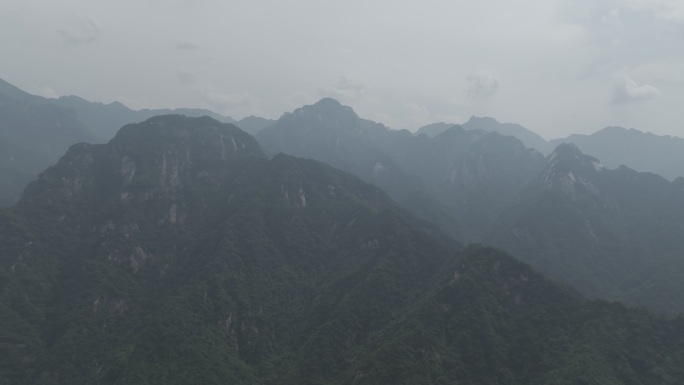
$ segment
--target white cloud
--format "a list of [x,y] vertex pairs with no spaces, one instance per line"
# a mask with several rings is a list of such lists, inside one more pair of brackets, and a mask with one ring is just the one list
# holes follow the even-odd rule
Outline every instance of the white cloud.
[[612,103],[623,103],[645,101],[657,98],[661,96],[660,91],[654,86],[646,84],[639,85],[627,75],[623,75],[621,78],[617,79],[615,85],[614,84]]
[[467,100],[472,101],[485,101],[492,97],[499,89],[499,82],[492,72],[487,70],[480,70],[470,74],[467,78],[468,86],[466,93]]

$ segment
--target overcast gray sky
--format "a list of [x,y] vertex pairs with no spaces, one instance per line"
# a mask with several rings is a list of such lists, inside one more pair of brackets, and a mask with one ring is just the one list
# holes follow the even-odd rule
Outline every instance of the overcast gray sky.
[[133,108],[205,107],[238,119],[251,114],[272,118],[329,95],[354,108],[360,116],[397,128],[415,129],[424,124],[441,121],[462,123],[472,115],[496,117],[499,121],[519,123],[549,139],[576,133],[591,133],[611,124],[663,134],[684,136],[684,0],[532,0],[424,1],[219,0],[3,0],[0,4],[0,77],[27,91],[45,96],[75,95],[106,103],[117,100]]

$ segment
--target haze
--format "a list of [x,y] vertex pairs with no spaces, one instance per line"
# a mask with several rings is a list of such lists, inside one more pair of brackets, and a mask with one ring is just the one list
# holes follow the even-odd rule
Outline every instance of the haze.
[[632,0],[434,1],[265,1],[161,0],[108,2],[76,0],[56,1],[39,0],[33,1],[5,0],[0,5],[0,54],[3,59],[0,77],[27,91],[49,97],[74,94],[93,101],[120,101],[133,108],[192,107],[208,108],[237,119],[251,114],[271,118],[327,96],[353,107],[364,118],[375,120],[394,128],[414,130],[425,124],[441,121],[462,123],[472,115],[496,117],[499,121],[519,123],[549,139],[576,133],[591,133],[611,124],[662,134],[684,136],[682,108],[684,96],[684,2],[676,0]]

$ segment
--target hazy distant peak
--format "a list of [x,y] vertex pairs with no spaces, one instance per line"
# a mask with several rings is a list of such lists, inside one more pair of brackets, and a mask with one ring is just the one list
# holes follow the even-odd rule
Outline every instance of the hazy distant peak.
[[285,114],[279,119],[282,121],[296,121],[299,125],[303,124],[309,127],[317,127],[335,130],[341,130],[346,131],[358,129],[361,123],[361,119],[351,107],[342,105],[334,99],[330,98],[325,98],[312,105],[306,105],[293,111],[291,114]]
[[494,131],[504,135],[514,136],[524,143],[525,146],[529,148],[533,148],[545,154],[550,153],[553,148],[549,145],[549,143],[536,133],[516,123],[501,123],[494,118],[490,117],[482,117],[472,116],[467,122],[463,124],[463,128],[467,130],[481,129],[487,131]]
[[62,95],[64,96],[60,96],[56,99],[61,100],[70,101],[87,102],[86,100],[78,96],[74,95]]
[[[645,132],[632,128],[627,129],[623,127],[617,126],[608,126],[592,134],[597,136],[601,135],[605,136],[616,135],[620,135],[620,139],[625,137],[625,135],[630,135],[634,138],[645,136],[657,137],[658,135],[649,132]],[[670,136],[662,136],[665,138],[670,138]]]
[[611,133],[622,133],[628,131],[626,128],[618,126],[608,126],[604,128],[598,131],[598,132]]
[[14,97],[17,96],[23,96],[30,95],[17,87],[1,79],[0,80],[0,94]]
[[251,135],[255,135],[263,129],[275,123],[275,120],[265,118],[251,115],[238,121],[236,125]]
[[100,102],[92,102],[85,99],[79,96],[75,95],[67,95],[57,98],[58,104],[68,108],[75,108],[79,107],[81,108],[88,109],[94,106],[101,108],[106,107],[112,108],[119,112],[123,110],[123,111],[127,112],[132,110],[120,102],[114,101],[108,104]]
[[464,129],[462,126],[453,124],[449,127],[448,127],[440,133],[434,136],[436,138],[443,138],[451,137],[455,135],[458,135],[466,131]]
[[560,143],[547,159],[549,169],[560,169],[587,170],[597,171],[604,168],[598,159],[585,154],[573,143]]
[[355,118],[359,118],[355,111],[351,107],[343,105],[336,100],[331,98],[324,98],[312,105],[302,107],[300,110],[306,110],[315,111],[321,113],[347,115]]
[[464,128],[469,129],[482,129],[486,131],[496,131],[505,135],[513,135],[521,133],[530,134],[537,136],[537,134],[518,124],[514,123],[502,123],[492,117],[482,117],[472,116],[467,122],[463,124]]
[[429,137],[434,137],[442,133],[453,126],[458,126],[454,123],[436,122],[438,123],[432,123],[421,127],[416,131],[415,135],[417,136],[423,134],[427,135]]
[[321,99],[313,105],[326,106],[342,106],[342,104],[338,101],[335,99],[328,97],[326,97]]
[[477,123],[484,124],[501,124],[499,121],[492,117],[483,117],[471,116],[467,123],[473,124]]

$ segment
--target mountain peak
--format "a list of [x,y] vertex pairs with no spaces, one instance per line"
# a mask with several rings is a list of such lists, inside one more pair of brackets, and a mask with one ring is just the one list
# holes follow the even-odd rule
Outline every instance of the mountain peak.
[[618,126],[608,126],[598,131],[597,133],[601,132],[608,133],[623,133],[629,130],[626,130],[628,129]]
[[188,186],[217,186],[235,169],[236,159],[246,156],[263,156],[259,146],[255,139],[233,125],[219,122],[209,117],[191,118],[181,115],[164,115],[151,118],[142,123],[125,125],[109,143],[101,145],[90,145],[83,143],[73,145],[57,165],[46,170],[39,178],[27,188],[25,196],[43,196],[46,191],[55,196],[47,196],[48,201],[54,198],[69,201],[76,197],[98,191],[119,195],[122,201],[131,199],[144,201],[160,193],[174,193],[177,187]]
[[599,160],[591,156],[585,154],[573,143],[560,143],[547,159],[549,169],[564,170],[585,170],[598,171],[604,169]]
[[500,122],[494,118],[492,117],[488,117],[484,116],[484,117],[471,116],[467,123],[465,124],[500,124]]
[[321,99],[313,105],[324,106],[337,106],[339,107],[343,105],[340,102],[335,99],[328,97],[326,97]]
[[467,122],[462,125],[464,129],[469,130],[481,129],[481,130],[498,132],[503,135],[513,136],[519,139],[526,147],[535,149],[545,154],[551,153],[552,148],[540,135],[516,123],[501,123],[494,118],[490,117],[480,117],[472,116]]
[[598,194],[599,190],[591,181],[596,173],[604,169],[598,159],[582,153],[576,145],[572,143],[560,143],[547,159],[547,170],[544,176],[544,188],[558,187],[574,200],[581,194],[586,192],[592,195]]
[[330,98],[324,98],[312,105],[306,105],[282,116],[280,119],[283,123],[295,124],[308,131],[313,129],[318,130],[322,129],[333,131],[355,131],[359,129],[361,119],[354,111],[351,107],[340,104],[337,100]]
[[345,117],[349,119],[358,119],[358,116],[351,107],[342,104],[336,100],[332,98],[323,98],[317,102],[312,105],[302,107],[301,110],[308,110],[331,115],[332,116]]

